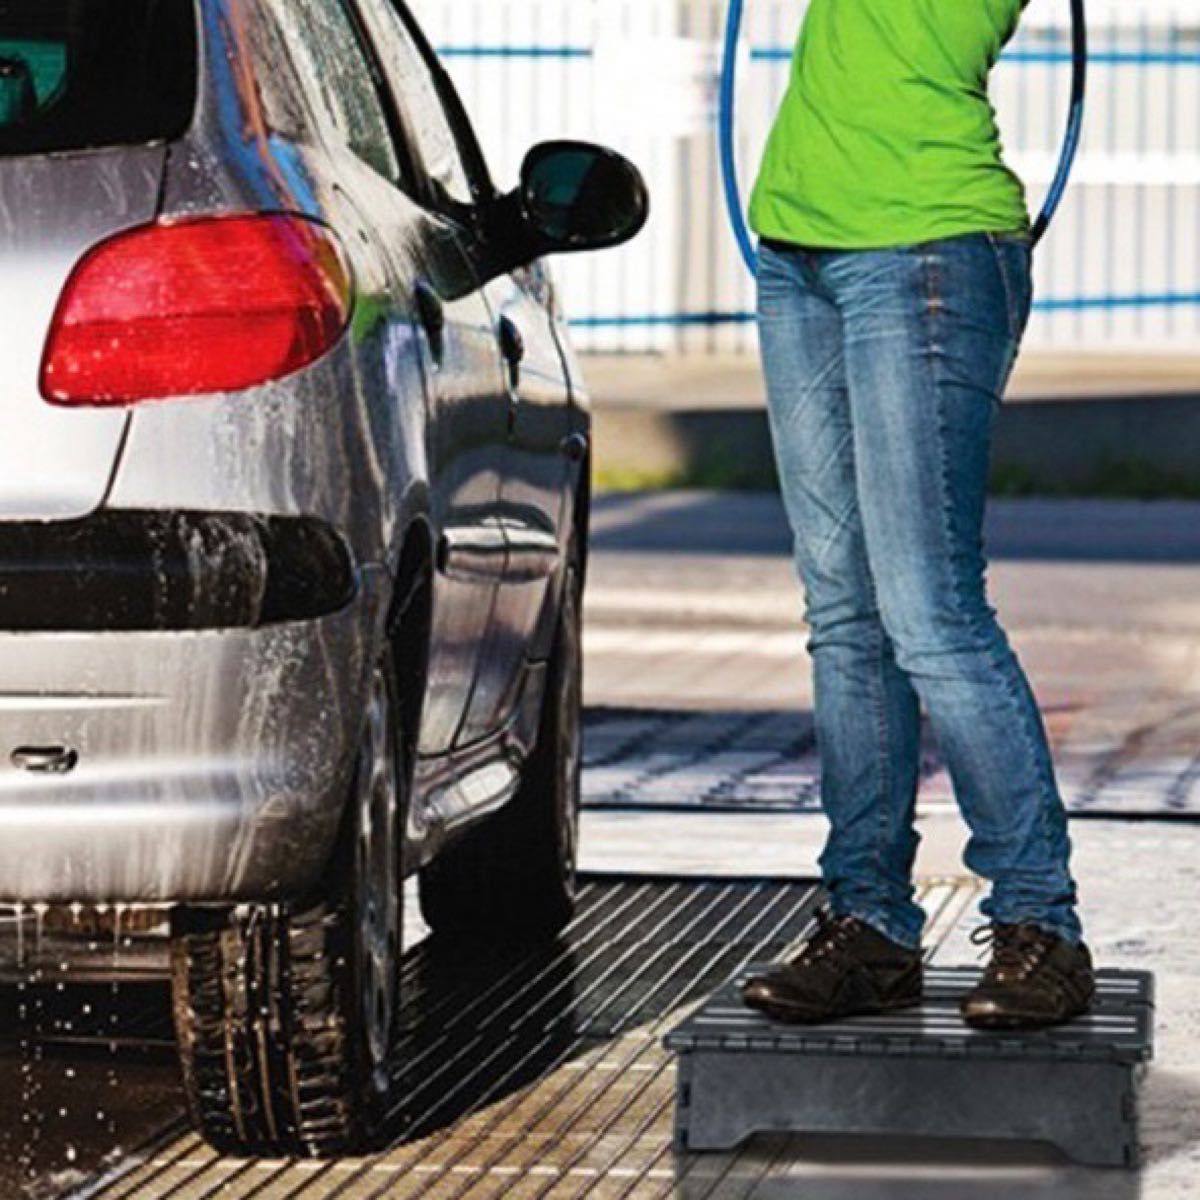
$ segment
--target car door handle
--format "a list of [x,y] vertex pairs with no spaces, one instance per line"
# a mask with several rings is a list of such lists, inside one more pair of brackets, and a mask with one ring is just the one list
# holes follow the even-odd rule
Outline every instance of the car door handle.
[[518,327],[509,317],[505,316],[499,320],[498,334],[501,351],[507,365],[509,374],[509,385],[515,392],[520,383],[521,367],[526,354],[526,343]]
[[503,575],[508,560],[508,542],[503,527],[493,522],[486,522],[481,524],[446,528],[440,539],[437,552],[437,565],[441,575],[461,582],[476,583],[494,582]]
[[444,304],[434,289],[429,284],[421,282],[417,285],[415,296],[417,315],[429,341],[431,352],[436,363],[440,365],[444,358],[445,344],[446,316]]
[[58,775],[71,773],[79,763],[78,751],[68,747],[55,745],[56,746],[20,746],[11,753],[10,760],[15,767],[35,774]]

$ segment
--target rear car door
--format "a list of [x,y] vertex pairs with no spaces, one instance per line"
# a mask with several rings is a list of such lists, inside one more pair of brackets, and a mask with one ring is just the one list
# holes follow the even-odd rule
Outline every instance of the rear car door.
[[[474,286],[473,302],[478,318],[471,333],[478,340],[470,377],[476,406],[486,404],[488,437],[489,465],[497,470],[493,505],[466,531],[447,530],[440,566],[452,578],[487,571],[503,596],[510,555],[502,514],[502,473],[507,474],[513,402],[502,365],[502,335],[476,268],[478,204],[490,194],[490,186],[450,126],[435,77],[436,65],[409,13],[393,0],[357,0],[378,47],[398,109],[423,166],[428,183],[429,230],[437,239],[442,262],[452,261],[463,276],[462,287]],[[523,646],[519,632],[497,618],[503,614],[494,608],[482,649],[480,666],[458,742],[465,745],[483,740],[501,728],[499,697],[511,691],[515,663]],[[478,456],[481,444],[477,435],[467,445],[441,444],[446,454]],[[431,280],[439,297],[445,293],[441,279]],[[445,387],[445,372],[435,375]]]
[[523,699],[527,661],[547,655],[558,601],[551,587],[565,558],[573,509],[568,497],[577,483],[587,444],[582,433],[573,431],[579,414],[572,409],[570,388],[552,314],[555,304],[552,278],[545,263],[537,261],[496,278],[489,286],[488,296],[497,318],[510,405],[509,440],[501,492],[501,512],[509,551],[508,568],[498,596],[492,644],[487,651],[498,690],[486,698],[477,690],[468,719],[505,723]]
[[[434,757],[453,749],[469,702],[505,561],[505,544],[495,522],[500,490],[499,466],[507,438],[507,408],[496,386],[498,360],[487,303],[451,223],[430,207],[427,179],[406,125],[398,121],[382,79],[383,64],[374,30],[351,0],[273,0],[282,23],[307,56],[308,89],[321,95],[348,143],[358,139],[355,127],[389,128],[406,170],[391,169],[373,153],[378,173],[369,185],[346,183],[353,210],[392,264],[396,308],[412,316],[411,335],[398,352],[421,357],[427,409],[425,446],[416,449],[428,463],[431,520],[442,541],[434,583],[433,624],[426,694],[419,739],[419,753]],[[423,400],[408,394],[394,394],[390,403],[403,406]]]
[[[534,263],[488,281],[485,288],[502,365],[500,388],[507,408],[508,438],[504,459],[499,522],[508,549],[505,573],[463,732],[463,741],[479,740],[503,727],[520,701],[525,665],[547,608],[550,582],[562,560],[564,500],[571,477],[571,415],[565,369],[552,318],[552,284],[543,263]],[[472,216],[496,195],[482,153],[453,86],[401,0],[361,0],[395,40],[396,69],[390,72],[411,111],[420,114],[418,136],[440,193],[443,208],[455,214],[461,237],[473,261],[487,262],[481,229]]]

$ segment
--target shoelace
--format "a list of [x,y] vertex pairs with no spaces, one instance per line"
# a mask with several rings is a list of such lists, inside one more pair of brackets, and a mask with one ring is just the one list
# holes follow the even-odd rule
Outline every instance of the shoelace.
[[970,936],[970,941],[977,946],[992,947],[992,960],[987,970],[990,977],[1002,976],[1025,980],[1036,971],[1052,948],[1053,940],[1033,926],[1013,926],[992,924],[975,929]]
[[835,916],[827,910],[817,910],[818,929],[794,961],[796,965],[806,966],[828,961],[834,962],[848,957],[850,944],[858,933],[859,923],[855,918],[848,916]]

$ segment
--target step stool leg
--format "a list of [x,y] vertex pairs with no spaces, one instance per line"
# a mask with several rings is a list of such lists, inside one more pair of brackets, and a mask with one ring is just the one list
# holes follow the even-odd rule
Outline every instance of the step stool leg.
[[692,1082],[692,1056],[688,1052],[678,1055],[676,1066],[676,1094],[674,1147],[681,1153],[688,1151],[691,1108]]
[[1048,1120],[1047,1138],[1075,1162],[1086,1166],[1135,1168],[1140,1162],[1138,1107],[1139,1073],[1126,1066],[1113,1064],[1093,1074],[1093,1104],[1084,1111],[1078,1107],[1078,1090],[1065,1078],[1057,1109],[1058,1121]]

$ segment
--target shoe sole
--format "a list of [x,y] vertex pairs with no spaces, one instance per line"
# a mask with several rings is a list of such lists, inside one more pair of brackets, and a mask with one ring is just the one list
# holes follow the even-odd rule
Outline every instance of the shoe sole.
[[818,1012],[782,1003],[757,1003],[742,999],[746,1007],[785,1024],[799,1024],[812,1025],[827,1024],[854,1017],[879,1015],[919,1007],[923,1001],[923,996],[918,996],[833,1012]]
[[1008,1013],[997,1010],[988,1011],[984,1010],[972,1013],[965,1012],[961,1014],[963,1022],[971,1028],[987,1031],[1035,1030],[1066,1025],[1088,1014],[1091,1006],[1063,1015],[1048,1016],[1043,1014],[1020,1014]]

